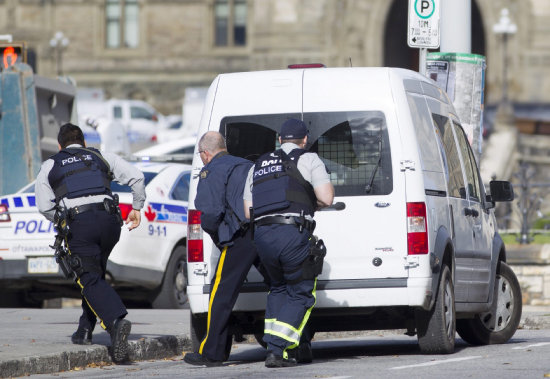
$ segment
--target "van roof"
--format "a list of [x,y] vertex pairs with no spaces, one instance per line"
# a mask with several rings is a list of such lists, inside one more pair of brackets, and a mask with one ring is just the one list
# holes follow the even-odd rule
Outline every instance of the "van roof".
[[346,68],[318,68],[263,71],[220,74],[214,82],[216,102],[223,104],[223,115],[230,115],[292,113],[304,112],[365,110],[365,105],[370,109],[388,109],[394,106],[394,96],[398,93],[403,93],[407,84],[416,83],[411,87],[417,87],[421,93],[424,86],[431,88],[433,93],[441,93],[432,80],[423,76],[416,72],[404,69],[383,67],[348,67]]

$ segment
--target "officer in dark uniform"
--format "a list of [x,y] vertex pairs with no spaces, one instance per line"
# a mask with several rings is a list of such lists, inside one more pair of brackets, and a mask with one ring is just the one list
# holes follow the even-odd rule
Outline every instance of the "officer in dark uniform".
[[142,172],[116,155],[107,153],[103,154],[92,148],[86,148],[83,133],[78,126],[69,123],[62,126],[58,134],[58,139],[60,151],[44,162],[38,175],[35,186],[36,198],[39,211],[52,222],[55,217],[64,217],[69,230],[66,241],[76,281],[81,289],[83,311],[77,331],[73,334],[71,339],[74,344],[91,344],[93,331],[98,318],[102,327],[111,334],[112,360],[119,363],[127,358],[127,339],[131,329],[131,322],[125,319],[127,311],[119,296],[105,280],[105,272],[108,258],[112,249],[119,240],[122,222],[118,208],[110,189],[110,183],[113,178],[120,183],[131,186],[133,195],[133,208],[126,221],[130,230],[139,226],[141,218],[140,211],[144,204],[145,198],[144,177]]
[[[244,193],[246,216],[249,206],[253,206],[253,219],[255,226],[254,238],[262,263],[269,275],[271,286],[268,296],[265,317],[264,340],[267,344],[268,352],[265,363],[266,367],[287,367],[296,365],[296,356],[300,359],[301,336],[315,302],[316,278],[304,278],[302,265],[309,253],[311,244],[310,238],[315,225],[313,218],[315,210],[332,204],[334,192],[327,169],[318,156],[305,150],[308,130],[304,122],[296,119],[289,119],[282,124],[279,140],[281,144],[281,149],[265,154],[258,159],[253,169],[249,173]],[[303,362],[311,362],[311,349],[309,340],[305,340],[303,345],[308,355],[302,358]]]
[[201,211],[201,226],[210,236],[221,252],[214,276],[212,280],[207,322],[207,332],[201,344],[198,352],[189,353],[184,356],[184,361],[193,365],[210,366],[219,366],[227,358],[226,345],[228,341],[228,321],[242,285],[257,255],[244,213],[243,192],[245,180],[253,163],[245,159],[229,155],[226,148],[223,136],[219,132],[209,131],[200,138],[198,146],[201,159],[205,165],[201,171],[195,201],[195,208]]

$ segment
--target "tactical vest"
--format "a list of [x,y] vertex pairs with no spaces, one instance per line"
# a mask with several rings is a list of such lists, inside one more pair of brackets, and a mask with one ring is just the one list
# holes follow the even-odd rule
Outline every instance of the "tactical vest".
[[253,191],[252,189],[254,216],[257,217],[270,214],[283,213],[292,213],[308,215],[313,216],[316,205],[316,197],[311,184],[305,180],[297,168],[297,164],[299,157],[308,151],[301,149],[294,149],[288,155],[280,149],[272,153],[268,153],[263,155],[256,161],[253,176]]
[[85,196],[106,194],[111,196],[110,184],[112,179],[112,174],[108,165],[97,149],[89,148],[66,148],[49,158],[54,160],[54,164],[48,176],[48,180],[54,192],[57,204],[64,197],[72,199]]

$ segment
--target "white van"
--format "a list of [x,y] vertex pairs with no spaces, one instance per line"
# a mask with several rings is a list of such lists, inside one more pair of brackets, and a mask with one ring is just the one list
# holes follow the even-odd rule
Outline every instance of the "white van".
[[[491,182],[491,195],[486,194],[472,151],[450,100],[431,80],[411,71],[394,68],[300,68],[285,70],[218,75],[208,93],[198,135],[212,129],[224,134],[230,154],[254,160],[263,153],[277,148],[277,134],[283,121],[291,117],[302,119],[309,127],[308,149],[319,154],[329,170],[336,196],[334,201],[346,204],[343,210],[328,209],[316,213],[317,227],[314,234],[323,239],[328,250],[322,273],[318,278],[315,307],[309,320],[313,331],[332,331],[382,329],[407,329],[409,335],[417,335],[421,351],[432,353],[454,352],[455,329],[466,342],[474,344],[504,343],[513,335],[519,323],[522,307],[520,287],[514,274],[506,263],[505,247],[498,233],[493,211],[495,201],[513,200],[513,190],[509,182]],[[191,331],[195,345],[204,333],[211,279],[220,253],[200,227],[200,213],[193,208],[201,162],[195,154],[189,201],[188,246],[188,293],[192,318]],[[267,290],[253,267],[234,307],[231,330],[234,335],[253,333],[261,341]]]

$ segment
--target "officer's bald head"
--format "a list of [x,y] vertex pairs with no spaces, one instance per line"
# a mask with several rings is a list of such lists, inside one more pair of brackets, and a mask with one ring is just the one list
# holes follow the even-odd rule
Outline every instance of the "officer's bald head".
[[224,138],[219,132],[209,131],[204,134],[200,139],[198,144],[199,152],[198,152],[204,165],[208,163],[219,153],[223,151],[227,151]]
[[81,129],[76,125],[69,123],[65,123],[67,124],[62,125],[59,131],[57,138],[59,144],[62,149],[72,144],[79,144],[85,147],[85,142],[83,133]]
[[227,149],[226,146],[225,141],[222,135],[218,132],[213,131],[209,131],[202,136],[199,141],[199,151],[207,151],[214,155],[221,151],[225,151]]

